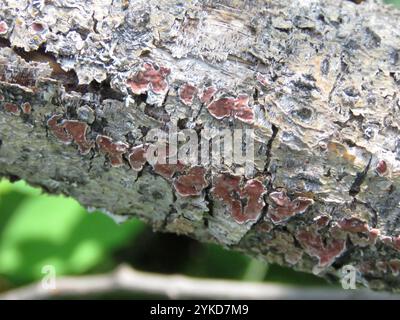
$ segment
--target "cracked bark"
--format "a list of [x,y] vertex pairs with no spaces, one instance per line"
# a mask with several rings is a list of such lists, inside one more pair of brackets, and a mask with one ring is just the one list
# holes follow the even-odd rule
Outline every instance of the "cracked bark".
[[[5,0],[0,5],[0,176],[25,180],[51,193],[71,196],[88,208],[98,207],[119,221],[135,216],[151,224],[155,230],[184,234],[205,242],[214,242],[259,258],[332,279],[340,278],[342,266],[350,264],[358,269],[357,282],[374,289],[397,291],[400,287],[400,226],[398,222],[400,191],[400,147],[399,132],[400,38],[397,28],[400,12],[373,0],[356,4],[349,1],[261,1],[173,1],[89,1],[47,1]],[[211,135],[217,129],[237,128],[254,130],[256,174],[245,178],[243,166],[205,165],[207,185],[197,195],[181,196],[176,187],[177,179],[190,175],[189,168],[178,169],[169,178],[162,169],[144,162],[142,170],[132,170],[128,160],[129,149],[147,142],[146,135],[151,128],[168,129],[172,123]],[[246,220],[245,210],[251,203],[259,215],[256,220]],[[233,107],[227,115],[221,113],[221,100]],[[94,142],[99,135],[111,138],[109,145]],[[237,205],[244,221],[239,223],[232,216]],[[257,188],[261,198],[253,200],[248,188]],[[49,124],[49,119],[60,114],[60,119]],[[228,176],[231,190],[225,193]],[[187,83],[191,90],[182,92]],[[265,205],[258,211],[257,202]],[[216,187],[218,180],[222,189]]]

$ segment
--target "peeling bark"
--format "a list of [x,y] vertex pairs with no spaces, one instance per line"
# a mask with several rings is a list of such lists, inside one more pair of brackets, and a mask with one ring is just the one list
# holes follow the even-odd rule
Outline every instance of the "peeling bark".
[[[399,290],[400,250],[400,141],[399,137],[400,37],[398,30],[399,11],[372,0],[358,3],[332,0],[317,1],[261,0],[248,1],[206,0],[179,1],[125,0],[48,1],[4,0],[0,5],[0,177],[18,177],[51,193],[71,196],[88,208],[100,208],[120,221],[135,216],[151,224],[155,230],[184,234],[205,242],[214,242],[259,258],[332,279],[340,277],[341,266],[351,264],[358,269],[358,282],[374,289]],[[181,129],[195,129],[198,134],[214,135],[216,129],[254,129],[255,173],[250,178],[243,165],[202,164],[204,168],[147,162],[142,155],[150,143],[145,136],[151,128],[166,130],[174,123]]]

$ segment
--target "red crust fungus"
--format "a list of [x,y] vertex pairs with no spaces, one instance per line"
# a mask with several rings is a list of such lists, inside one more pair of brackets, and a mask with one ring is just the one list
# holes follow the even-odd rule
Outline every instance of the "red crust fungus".
[[47,126],[48,126],[52,133],[57,139],[66,144],[68,144],[72,142],[72,138],[65,130],[61,123],[57,123],[62,119],[63,115],[59,114],[56,114],[49,118],[47,122]]
[[203,167],[196,166],[191,168],[190,168],[187,174],[179,176],[174,182],[174,186],[177,193],[183,197],[193,196],[197,196],[201,194],[203,189],[207,187],[208,183],[205,177],[206,171]]
[[275,191],[277,192],[272,192],[269,196],[273,201],[277,207],[272,208],[268,211],[268,215],[274,223],[280,223],[298,214],[305,212],[309,206],[315,202],[312,199],[304,197],[298,197],[291,201],[284,191]]
[[143,66],[144,70],[140,71],[130,79],[127,82],[131,89],[134,94],[142,94],[150,90],[157,94],[165,94],[168,90],[168,82],[165,80],[170,73],[170,69],[163,67],[156,67],[151,63],[146,62]]
[[148,147],[148,145],[142,144],[132,148],[128,156],[128,160],[131,167],[134,171],[141,171],[143,168],[146,162],[146,154]]
[[391,241],[390,242],[396,250],[400,251],[400,236],[396,236],[398,237],[391,237]]
[[320,229],[321,229],[327,226],[331,220],[330,216],[325,214],[321,215],[320,215],[314,218],[313,220],[315,223],[317,228]]
[[200,100],[203,103],[207,103],[207,104],[211,102],[217,90],[215,87],[211,86],[205,88],[204,89],[201,95]]
[[186,105],[191,106],[195,97],[197,93],[197,88],[194,86],[190,84],[187,83],[185,84],[179,88],[179,96],[181,101]]
[[56,114],[51,117],[47,122],[47,124],[54,136],[58,138],[62,143],[69,144],[75,142],[78,146],[78,148],[81,154],[87,154],[93,148],[94,144],[93,142],[87,140],[86,135],[87,131],[89,127],[85,122],[81,122],[76,120],[64,120],[59,123],[63,116],[60,114]]
[[359,233],[369,232],[369,228],[367,223],[366,222],[354,217],[349,217],[351,218],[345,218],[339,221],[338,223],[341,229],[344,231],[352,233]]
[[380,175],[382,175],[386,173],[387,169],[387,165],[385,161],[384,160],[380,160],[377,165],[375,171],[376,169],[376,172]]
[[26,114],[31,114],[32,110],[32,108],[29,102],[26,102],[22,104],[21,107],[23,113]]
[[20,114],[20,110],[18,106],[16,104],[10,103],[4,103],[3,105],[3,109],[7,112],[14,115],[18,115]]
[[39,33],[44,31],[45,28],[42,23],[38,22],[33,22],[31,26],[32,30]]
[[118,167],[123,165],[123,154],[127,152],[129,147],[126,143],[120,142],[113,142],[113,141],[110,137],[102,135],[98,135],[96,138],[96,143],[100,151],[108,156],[109,159],[112,167]]
[[167,164],[156,163],[153,168],[156,173],[162,176],[166,179],[170,180],[177,172],[181,172],[184,170],[184,166],[179,160],[177,164],[173,164],[165,163]]
[[248,104],[250,98],[246,95],[240,95],[236,98],[228,97],[219,99],[209,104],[207,108],[211,115],[217,119],[221,119],[232,116],[244,122],[249,124],[253,123],[254,119],[254,112],[252,108]]
[[333,263],[336,257],[340,256],[344,252],[346,248],[345,244],[345,240],[339,239],[331,239],[325,244],[322,238],[319,234],[306,230],[301,230],[296,233],[296,238],[308,254],[311,256],[318,258],[318,267],[326,267]]
[[62,126],[72,139],[78,146],[78,148],[81,154],[87,154],[93,148],[94,144],[92,141],[88,141],[86,137],[86,134],[89,127],[88,126],[85,122],[83,122],[75,120],[65,120],[62,122]]
[[3,35],[7,33],[8,31],[8,26],[6,22],[4,21],[0,21],[0,35]]
[[[258,219],[265,204],[263,197],[266,191],[265,187],[263,185],[259,180],[253,179],[248,180],[243,188],[240,187],[241,181],[242,180],[240,176],[236,176],[229,174],[220,174],[216,180],[212,192],[215,197],[227,204],[230,208],[232,217],[237,223],[242,224],[250,221],[254,221]],[[247,200],[245,207],[242,206],[242,200]]]

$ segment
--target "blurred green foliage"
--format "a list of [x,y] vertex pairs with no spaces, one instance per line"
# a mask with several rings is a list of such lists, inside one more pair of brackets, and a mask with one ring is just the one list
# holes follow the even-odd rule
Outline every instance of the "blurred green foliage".
[[228,251],[216,245],[205,245],[188,238],[152,232],[147,226],[137,219],[118,225],[106,215],[99,212],[89,213],[74,200],[66,197],[43,195],[39,189],[31,187],[22,181],[12,183],[4,179],[0,183],[0,291],[42,279],[42,268],[46,265],[54,266],[58,275],[75,275],[110,271],[121,263],[128,263],[141,270],[166,273],[179,273],[199,277],[237,279],[252,281],[275,281],[294,284],[325,284],[322,280],[310,275],[295,272],[289,269],[273,266],[268,266],[264,263],[250,258],[236,252]]
[[387,3],[395,4],[396,6],[400,6],[400,0],[385,0],[386,4]]

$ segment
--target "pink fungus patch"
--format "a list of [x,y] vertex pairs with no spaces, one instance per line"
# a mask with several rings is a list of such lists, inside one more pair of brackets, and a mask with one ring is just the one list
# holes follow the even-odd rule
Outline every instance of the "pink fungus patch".
[[254,119],[254,112],[252,108],[248,105],[249,99],[247,95],[240,95],[236,98],[227,97],[225,98],[221,98],[209,104],[207,108],[211,115],[217,119],[221,119],[232,116],[246,123],[253,123]]
[[128,156],[128,160],[131,167],[134,171],[141,171],[143,168],[146,162],[146,154],[148,147],[148,145],[141,144],[132,148]]
[[203,103],[207,103],[207,104],[211,102],[217,90],[215,87],[210,86],[205,88],[204,89],[200,98],[200,101]]
[[[220,174],[217,178],[212,191],[215,197],[227,204],[230,208],[232,216],[237,223],[242,224],[250,221],[254,221],[258,219],[265,204],[262,196],[265,194],[266,190],[262,183],[258,180],[254,179],[248,180],[245,184],[243,188],[241,188],[241,177],[228,174]],[[245,200],[246,204],[243,210],[242,201]]]
[[392,241],[391,241],[393,245],[396,250],[400,251],[400,236],[396,236],[398,237],[392,237]]
[[170,69],[163,67],[156,67],[150,63],[145,63],[142,70],[137,73],[133,78],[128,80],[127,83],[131,89],[134,94],[142,94],[150,90],[157,94],[165,94],[168,90],[168,82],[165,80],[170,73]]
[[127,152],[129,147],[126,143],[120,142],[113,142],[113,141],[110,137],[102,135],[98,135],[96,138],[96,143],[100,151],[108,156],[110,162],[113,167],[118,167],[123,165],[123,154]]
[[63,115],[59,114],[55,114],[57,115],[53,115],[47,122],[47,125],[55,137],[62,142],[68,144],[72,142],[72,138],[65,130],[63,126],[59,121],[62,119]]
[[203,189],[207,187],[208,183],[205,177],[206,171],[203,167],[196,166],[191,168],[190,168],[187,174],[179,176],[174,182],[174,186],[178,194],[184,197],[192,196],[196,196],[200,195]]
[[385,161],[384,160],[380,160],[377,165],[375,171],[376,169],[376,172],[380,175],[382,175],[386,173],[387,169],[387,165]]
[[18,115],[20,114],[20,110],[18,106],[16,104],[10,103],[4,103],[3,107],[6,112],[16,115]]
[[24,114],[31,114],[32,110],[32,108],[29,102],[26,102],[22,104],[21,107],[22,110]]
[[8,31],[8,26],[6,22],[4,21],[0,21],[0,35],[3,35],[7,33]]
[[339,221],[339,225],[342,230],[348,232],[352,233],[356,233],[369,232],[369,228],[367,223],[366,222],[354,217],[349,217],[351,218],[345,218]]
[[305,212],[309,206],[315,202],[312,199],[304,197],[298,197],[291,201],[284,191],[275,191],[277,192],[272,192],[269,196],[273,201],[277,207],[272,208],[268,211],[268,215],[274,223],[280,223],[298,214]]
[[86,123],[75,120],[64,120],[59,123],[63,116],[60,114],[56,114],[51,117],[47,122],[47,124],[54,136],[64,143],[67,144],[74,142],[78,145],[78,148],[81,154],[86,154],[90,151],[93,146],[93,142],[89,142],[86,137],[88,126]]
[[184,170],[184,166],[179,160],[177,164],[163,163],[156,163],[153,168],[156,173],[160,175],[169,180],[170,179],[178,172],[182,172]]
[[43,24],[38,22],[33,22],[31,26],[32,30],[39,33],[44,31],[45,28],[44,28]]
[[78,146],[78,148],[81,154],[87,154],[93,148],[94,144],[93,142],[87,140],[86,136],[88,128],[89,128],[87,124],[84,122],[79,121],[75,120],[65,120],[62,122],[62,126],[68,134],[68,135],[72,137],[72,141],[74,141]]
[[197,92],[197,88],[194,86],[187,83],[185,84],[179,88],[179,96],[182,102],[186,105],[191,106],[193,102],[195,96]]
[[313,219],[316,224],[317,228],[320,229],[326,227],[329,223],[331,219],[328,215],[319,215]]
[[339,239],[334,239],[330,240],[325,244],[321,236],[310,231],[305,230],[301,230],[296,234],[296,238],[308,254],[311,256],[318,258],[318,265],[321,267],[326,267],[333,263],[336,257],[340,256],[345,250],[345,240]]

